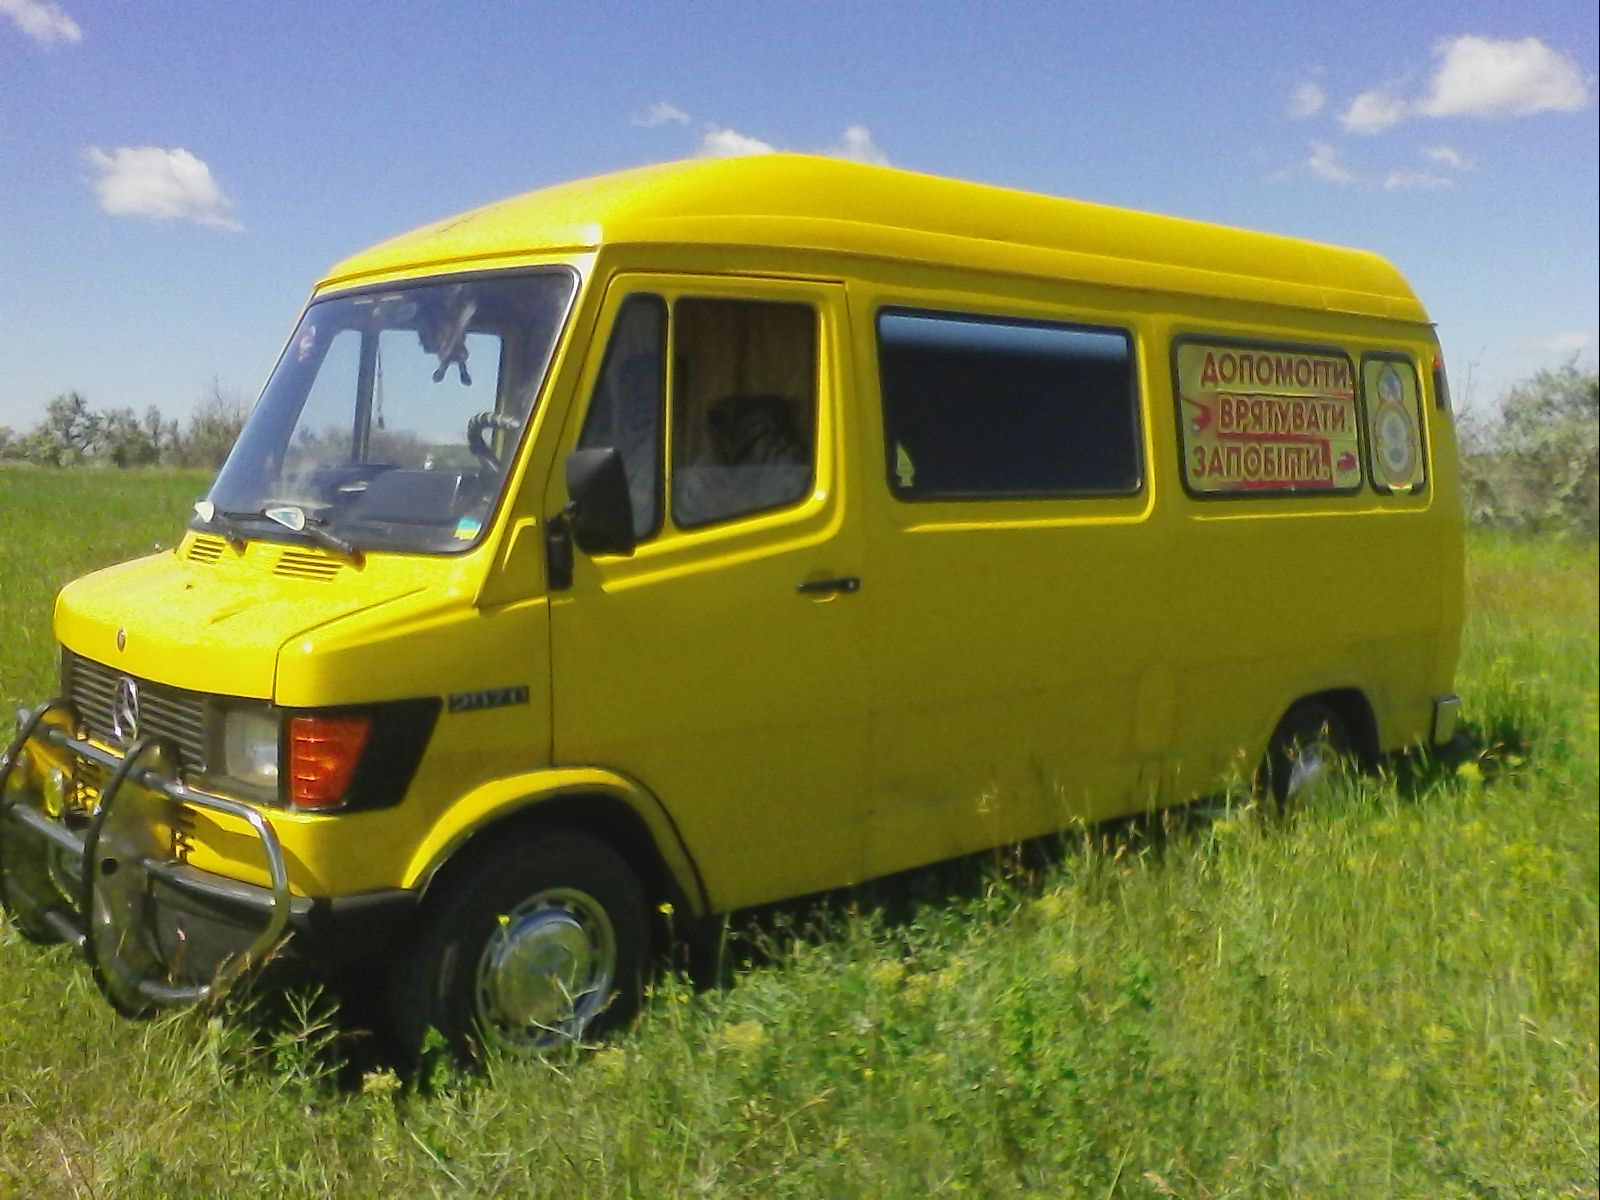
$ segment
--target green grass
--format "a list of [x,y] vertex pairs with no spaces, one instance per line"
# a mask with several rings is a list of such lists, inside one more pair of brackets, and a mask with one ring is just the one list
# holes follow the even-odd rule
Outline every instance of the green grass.
[[[1357,782],[1289,820],[1266,820],[1244,802],[1211,821],[1187,817],[1084,836],[1043,870],[944,870],[864,892],[836,909],[767,920],[757,930],[768,951],[726,988],[698,991],[667,977],[633,1030],[595,1052],[533,1064],[496,1064],[484,1080],[437,1073],[410,1089],[379,1067],[341,1088],[337,1033],[314,1002],[271,1019],[188,1012],[138,1024],[113,1017],[79,964],[0,931],[0,1196],[775,1196],[1594,1197],[1597,1189],[1597,703],[1596,556],[1593,546],[1477,539],[1469,547],[1470,624],[1459,683],[1483,751],[1456,771]],[[171,537],[201,483],[188,476],[0,472],[0,613],[12,635],[0,656],[0,696],[32,699],[48,690],[55,665],[46,625],[49,589],[78,570]]]
[[52,601],[61,586],[84,572],[151,552],[157,544],[170,548],[180,539],[192,503],[203,496],[209,485],[209,474],[195,471],[58,470],[0,466],[0,631],[0,695],[7,730],[16,705],[35,703],[55,686],[58,662],[49,632]]

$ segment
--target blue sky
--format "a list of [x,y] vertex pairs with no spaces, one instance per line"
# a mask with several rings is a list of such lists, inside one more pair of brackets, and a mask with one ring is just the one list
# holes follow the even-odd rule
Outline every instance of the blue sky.
[[1597,19],[1593,1],[1259,3],[687,3],[675,5],[460,3],[165,3],[136,0],[0,0],[0,407],[0,427],[31,428],[52,395],[76,388],[97,408],[155,405],[184,416],[211,380],[253,399],[314,281],[330,263],[387,236],[487,201],[569,178],[694,154],[782,149],[845,154],[918,170],[1374,249],[1401,267],[1439,324],[1456,391],[1485,406],[1518,378],[1574,356],[1592,366],[1597,346]]

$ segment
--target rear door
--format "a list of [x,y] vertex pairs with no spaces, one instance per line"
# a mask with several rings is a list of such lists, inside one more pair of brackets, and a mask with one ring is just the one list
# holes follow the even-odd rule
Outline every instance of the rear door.
[[[572,587],[551,597],[555,755],[557,763],[600,765],[630,774],[658,797],[676,822],[718,909],[741,906],[854,881],[859,875],[865,732],[861,618],[854,589],[861,573],[861,534],[847,506],[847,462],[839,437],[841,381],[847,378],[843,288],[825,283],[738,278],[632,275],[613,280],[564,449],[613,445],[622,453],[640,546],[631,558],[577,556]],[[567,498],[559,467],[546,497],[553,514]]]

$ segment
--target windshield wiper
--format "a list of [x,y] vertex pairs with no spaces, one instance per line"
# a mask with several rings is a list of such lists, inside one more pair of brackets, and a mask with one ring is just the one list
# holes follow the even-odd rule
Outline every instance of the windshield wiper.
[[319,545],[342,557],[356,567],[364,565],[364,553],[359,547],[329,531],[321,520],[310,516],[301,508],[295,505],[279,504],[266,507],[259,514],[295,532],[304,533]]
[[230,547],[237,552],[242,551],[247,542],[247,537],[239,527],[230,520],[231,516],[252,514],[230,514],[217,509],[209,500],[200,500],[193,505],[193,510],[203,523],[221,532]]

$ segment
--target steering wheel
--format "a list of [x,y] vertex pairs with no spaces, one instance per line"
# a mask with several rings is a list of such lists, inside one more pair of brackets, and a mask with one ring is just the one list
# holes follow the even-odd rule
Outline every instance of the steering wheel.
[[521,427],[521,422],[513,416],[486,411],[475,414],[469,419],[466,429],[466,440],[469,449],[474,456],[488,467],[498,470],[501,465],[500,459],[494,453],[484,436],[485,432],[491,430],[518,431]]

